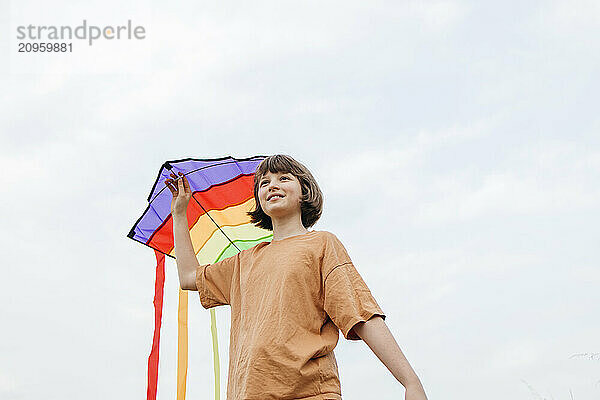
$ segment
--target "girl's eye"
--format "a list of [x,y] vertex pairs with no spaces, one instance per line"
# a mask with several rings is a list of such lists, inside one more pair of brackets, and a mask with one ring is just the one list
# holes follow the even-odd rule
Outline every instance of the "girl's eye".
[[[266,180],[264,180],[259,183],[259,186],[263,186],[267,183],[269,182]],[[280,179],[286,179],[290,180],[291,178],[287,176],[281,176]]]

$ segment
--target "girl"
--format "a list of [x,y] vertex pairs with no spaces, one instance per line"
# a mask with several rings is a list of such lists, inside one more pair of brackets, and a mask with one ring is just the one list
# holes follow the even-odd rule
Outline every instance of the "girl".
[[322,216],[323,196],[313,176],[305,166],[287,155],[275,155],[264,159],[255,171],[254,184],[255,210],[248,213],[255,225],[273,232],[272,241],[260,243],[251,248],[213,264],[199,265],[192,247],[186,214],[187,206],[192,194],[186,177],[180,173],[165,181],[173,195],[171,207],[180,287],[185,290],[197,290],[204,309],[226,304],[231,306],[230,355],[227,400],[296,399],[311,400],[342,400],[337,364],[333,351],[337,343],[339,329],[347,340],[363,340],[406,390],[405,400],[427,400],[422,384],[400,349],[384,321],[386,317],[353,264],[345,248],[335,235],[327,231],[308,230]]

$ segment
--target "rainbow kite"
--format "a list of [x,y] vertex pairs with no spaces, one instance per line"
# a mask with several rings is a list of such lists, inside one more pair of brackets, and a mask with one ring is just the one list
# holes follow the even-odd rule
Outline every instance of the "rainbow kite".
[[[272,232],[257,227],[252,224],[247,212],[253,210],[255,205],[253,189],[254,172],[265,156],[258,156],[242,159],[228,157],[213,159],[184,159],[165,162],[161,167],[148,199],[149,205],[134,225],[127,236],[154,249],[157,261],[154,302],[155,314],[155,323],[152,347],[148,360],[148,377],[147,400],[156,400],[161,322],[165,271],[165,255],[175,258],[172,217],[170,213],[172,194],[164,182],[172,172],[177,176],[180,171],[187,177],[193,194],[187,209],[187,218],[193,246],[199,263],[204,264],[214,263],[231,256],[244,249],[250,248],[260,242],[272,240]],[[178,333],[177,400],[185,400],[188,353],[187,320],[188,313],[187,291],[179,289]],[[218,400],[220,395],[220,374],[215,309],[211,308],[211,328],[213,347],[213,356],[215,391],[215,399]]]

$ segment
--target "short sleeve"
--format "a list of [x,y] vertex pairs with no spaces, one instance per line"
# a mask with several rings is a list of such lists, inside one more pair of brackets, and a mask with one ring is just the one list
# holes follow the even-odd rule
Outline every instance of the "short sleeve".
[[232,277],[237,264],[239,267],[240,256],[240,252],[235,255],[224,259],[214,264],[209,264],[199,265],[196,270],[196,285],[202,306],[206,309],[221,305],[226,305],[230,304],[230,296]]
[[328,233],[326,237],[322,262],[322,274],[324,294],[324,309],[334,323],[342,332],[345,338],[349,340],[358,340],[362,339],[352,329],[357,323],[367,321],[377,314],[385,320],[385,315],[352,262],[345,248],[335,235]]

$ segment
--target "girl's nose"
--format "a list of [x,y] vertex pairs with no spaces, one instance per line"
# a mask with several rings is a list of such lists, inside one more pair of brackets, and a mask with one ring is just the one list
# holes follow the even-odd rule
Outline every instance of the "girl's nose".
[[269,191],[274,188],[278,188],[278,186],[277,181],[273,181],[269,183],[268,186]]

